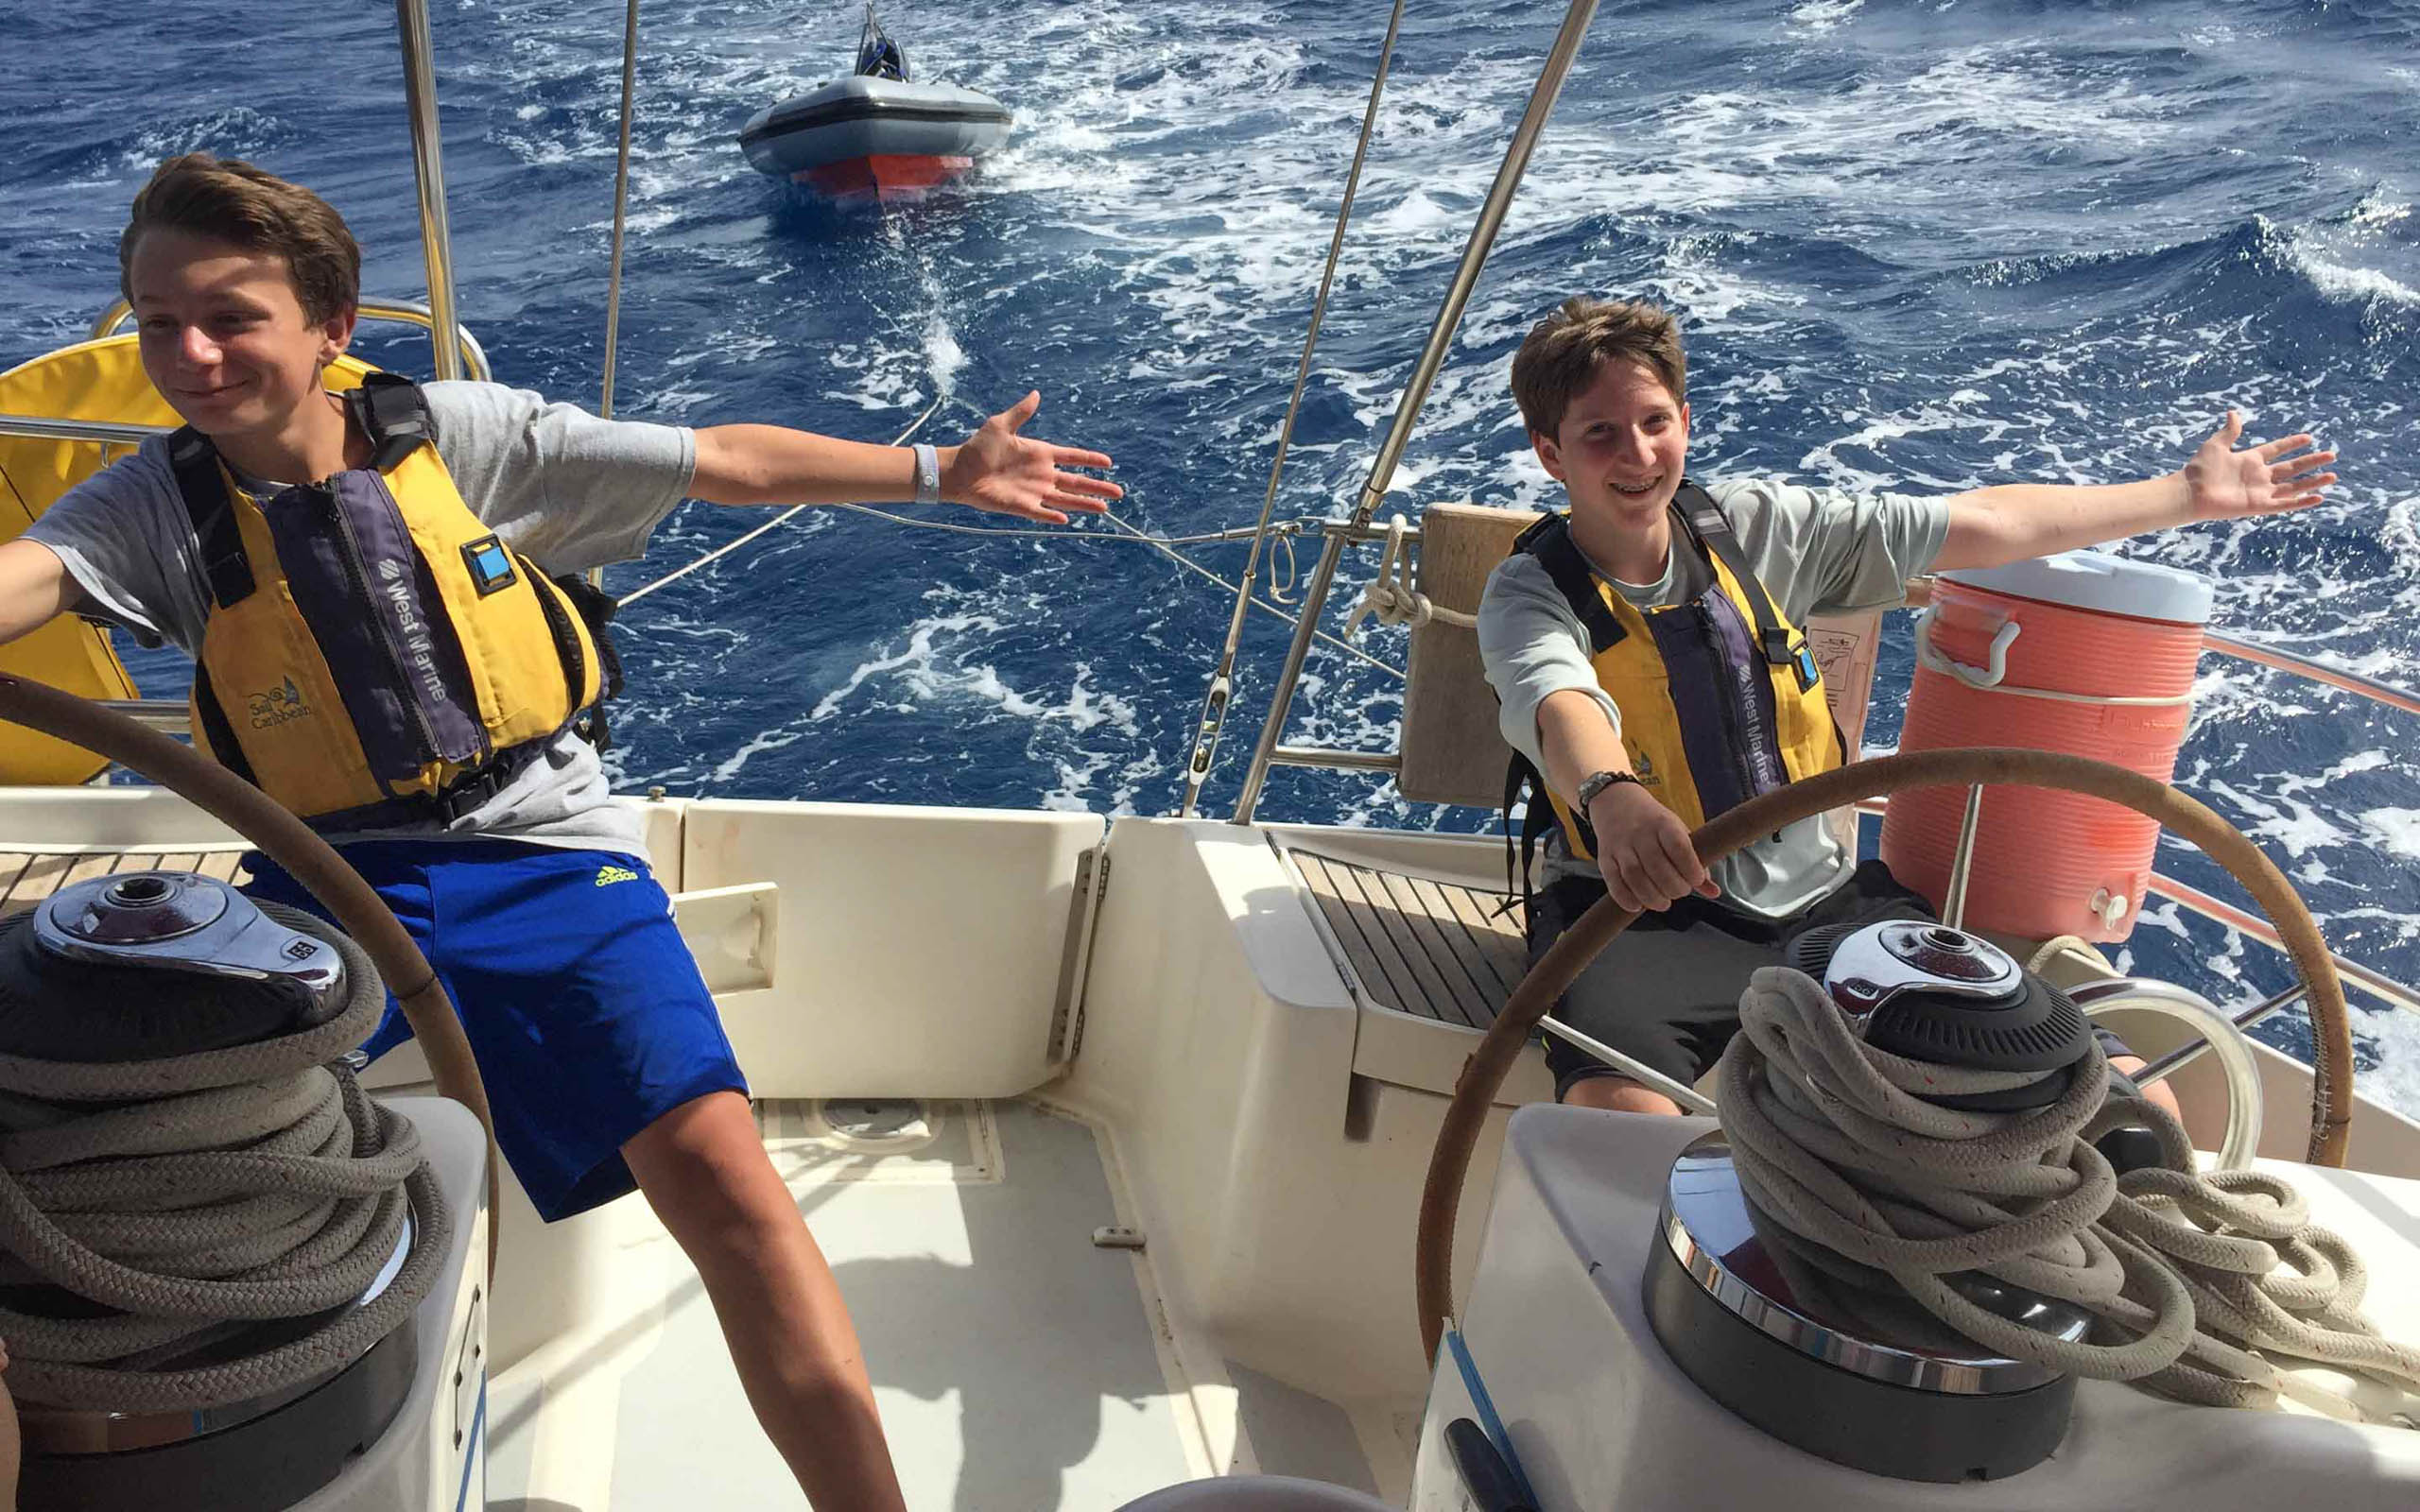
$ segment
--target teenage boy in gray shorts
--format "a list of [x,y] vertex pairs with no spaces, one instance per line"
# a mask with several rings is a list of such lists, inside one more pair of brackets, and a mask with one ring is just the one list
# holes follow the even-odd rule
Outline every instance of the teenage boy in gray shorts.
[[[2188,523],[2281,512],[2320,503],[2334,457],[2301,434],[2239,451],[2236,412],[2176,472],[2120,486],[2000,485],[1942,498],[1856,494],[1743,477],[1696,484],[1684,476],[1690,421],[1682,342],[1674,318],[1651,304],[1572,299],[1533,329],[1513,360],[1511,383],[1539,460],[1567,492],[1570,512],[1543,520],[1489,578],[1477,634],[1507,741],[1536,769],[1556,816],[1529,924],[1533,960],[1599,897],[1645,913],[1570,988],[1556,1017],[1683,1085],[1695,1083],[1737,1028],[1737,1003],[1755,967],[1778,963],[1789,940],[1816,926],[1932,913],[1875,860],[1858,865],[1816,817],[1754,842],[1706,872],[1688,843],[1695,825],[1766,790],[1841,764],[1842,756],[1801,628],[1811,615],[1898,605],[1909,578],[1938,569],[1992,567]],[[1622,1110],[1676,1114],[1672,1100],[1554,1038],[1547,1047],[1561,1101]],[[2116,1070],[2142,1064],[2113,1045]]]

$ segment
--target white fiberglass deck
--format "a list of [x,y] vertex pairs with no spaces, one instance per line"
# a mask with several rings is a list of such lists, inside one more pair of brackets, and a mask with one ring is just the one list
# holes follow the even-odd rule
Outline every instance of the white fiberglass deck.
[[[1094,1244],[1094,1230],[1120,1222],[1091,1128],[1026,1102],[842,1103],[760,1103],[759,1126],[835,1271],[859,1330],[908,1506],[918,1512],[1022,1512],[1112,1508],[1150,1489],[1209,1473],[1160,1339],[1147,1258]],[[669,1512],[673,1509],[800,1507],[804,1500],[750,1412],[697,1274],[638,1198],[618,1203],[612,1305],[589,1328],[499,1376],[490,1388],[489,1505],[532,1512]],[[836,1134],[834,1121],[865,1132]]]

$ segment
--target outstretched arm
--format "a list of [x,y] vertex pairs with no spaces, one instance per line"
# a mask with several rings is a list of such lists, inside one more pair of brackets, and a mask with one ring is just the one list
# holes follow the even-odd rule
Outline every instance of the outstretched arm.
[[2243,417],[2232,409],[2221,428],[2175,472],[2136,483],[2110,486],[2009,485],[1981,489],[1950,498],[1948,533],[1935,565],[1945,569],[1993,567],[2198,521],[2280,513],[2317,505],[2337,474],[2322,471],[2337,458],[2332,451],[2308,451],[2314,438],[2301,433],[2238,451]]
[[[700,428],[692,493],[710,502],[734,506],[905,502],[915,498],[914,466],[910,449],[849,441],[783,427],[745,424]],[[942,499],[975,508],[1053,524],[1067,524],[1067,511],[1099,513],[1123,493],[1119,486],[1066,469],[1112,467],[1110,456],[1095,451],[1059,446],[1018,434],[1041,404],[1039,392],[1030,392],[1011,409],[994,416],[961,444],[938,448]]]

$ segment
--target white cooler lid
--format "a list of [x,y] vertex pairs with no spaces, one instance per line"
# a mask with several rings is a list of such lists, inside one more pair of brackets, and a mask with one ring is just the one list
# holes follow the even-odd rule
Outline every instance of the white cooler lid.
[[2212,580],[2187,571],[2089,550],[2077,550],[1990,569],[1962,569],[1942,572],[1942,578],[2019,597],[2099,611],[2191,625],[2207,624],[2214,602]]

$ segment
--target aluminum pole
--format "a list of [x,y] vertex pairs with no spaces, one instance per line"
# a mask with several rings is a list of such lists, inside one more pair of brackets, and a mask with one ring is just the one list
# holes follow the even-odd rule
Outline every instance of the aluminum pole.
[[[1594,14],[1598,0],[1573,0],[1484,203],[1426,345],[1409,381],[1393,422],[1363,488],[1351,524],[1365,526],[1383,499],[1433,380],[1442,367],[1473,288]],[[1292,697],[1345,543],[1342,535],[1330,535],[1304,594],[1302,613],[1237,800],[1232,822],[1243,825],[1252,821],[1270,764],[1270,755],[1282,739]]]
[[447,380],[460,377],[460,360],[435,83],[425,0],[397,0],[397,18],[418,191],[420,226],[427,280],[432,335],[434,378]]
[[1406,0],[1394,0],[1352,163],[1348,172],[1289,402],[1281,428],[1260,514],[1238,588],[1226,636],[1207,691],[1188,763],[1179,817],[1192,817],[1210,771],[1232,698],[1235,670],[1250,604],[1299,408],[1311,370],[1314,354],[1400,29]]
[[[625,31],[618,154],[609,273],[608,306],[599,417],[612,418],[617,343],[632,125],[636,45],[638,33],[639,0],[628,0]],[[592,571],[591,581],[601,579],[601,572]]]

